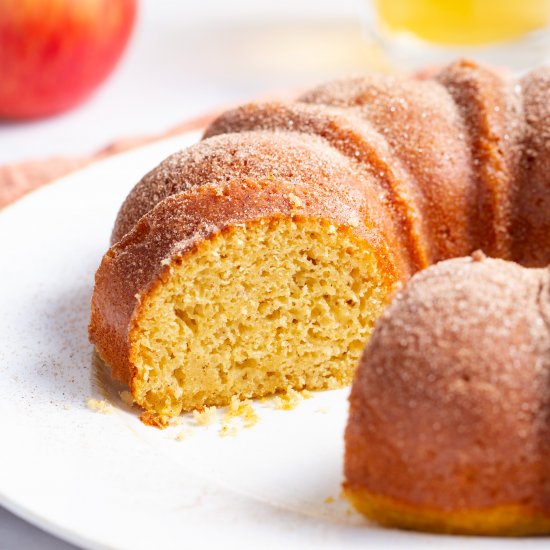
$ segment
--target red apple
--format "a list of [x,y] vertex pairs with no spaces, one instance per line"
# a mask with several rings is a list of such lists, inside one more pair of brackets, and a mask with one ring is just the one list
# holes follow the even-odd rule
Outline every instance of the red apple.
[[136,0],[0,0],[0,118],[23,119],[45,116],[73,107],[84,99],[110,72],[119,58],[128,40],[134,23],[136,11]]

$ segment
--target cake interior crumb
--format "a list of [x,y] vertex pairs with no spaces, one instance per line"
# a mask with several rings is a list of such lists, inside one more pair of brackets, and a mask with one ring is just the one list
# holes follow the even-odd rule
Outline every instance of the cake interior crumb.
[[130,335],[131,359],[137,370],[133,382],[134,399],[145,409],[172,416],[211,406],[229,406],[233,395],[243,399],[255,399],[292,390],[338,389],[350,383],[374,320],[383,308],[388,290],[388,280],[374,251],[345,226],[328,225],[324,220],[277,220],[261,223],[239,224],[206,240],[197,248],[174,260],[164,282],[141,299],[139,319]]

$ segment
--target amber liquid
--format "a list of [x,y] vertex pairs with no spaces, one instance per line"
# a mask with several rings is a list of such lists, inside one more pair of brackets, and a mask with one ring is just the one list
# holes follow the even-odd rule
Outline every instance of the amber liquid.
[[518,40],[529,32],[546,27],[550,24],[550,0],[373,0],[381,24],[390,32],[411,34],[421,40],[435,44],[472,46],[485,45]]

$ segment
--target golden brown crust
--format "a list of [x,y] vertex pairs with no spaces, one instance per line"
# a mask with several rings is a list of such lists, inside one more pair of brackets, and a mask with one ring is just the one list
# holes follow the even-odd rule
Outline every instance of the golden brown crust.
[[550,264],[550,68],[547,67],[531,73],[524,77],[517,86],[524,99],[524,114],[527,127],[521,145],[521,169],[519,183],[515,189],[512,231],[514,259],[525,265],[533,267],[541,267]]
[[167,417],[159,415],[159,414],[148,411],[144,411],[140,416],[140,419],[142,423],[148,426],[157,428],[158,429],[166,429],[169,425]]
[[357,372],[350,399],[350,416],[346,432],[345,474],[347,487],[351,492],[377,495],[411,507],[439,510],[451,517],[456,512],[519,505],[535,517],[550,517],[550,387],[548,383],[550,372],[550,270],[526,269],[510,262],[486,259],[478,255],[473,259],[456,259],[440,263],[415,276],[380,318]]
[[[322,138],[312,135],[282,131],[260,132],[256,131],[214,136],[171,156],[143,178],[131,192],[120,209],[113,233],[112,243],[117,242],[133,227],[140,218],[167,197],[206,184],[222,186],[232,182],[249,181],[282,181],[294,185],[318,184],[338,195],[341,187],[352,189],[357,199],[356,204],[365,208],[365,216],[378,219],[376,225],[385,227],[384,232],[389,241],[395,243],[399,229],[386,214],[377,179],[359,169],[353,161],[332,147]],[[396,254],[400,259],[404,277],[411,272],[407,248],[395,246]]]
[[548,534],[550,530],[550,515],[522,503],[501,505],[489,508],[468,509],[448,511],[430,507],[414,505],[368,492],[361,488],[345,487],[344,492],[347,499],[364,515],[385,526],[448,534],[503,536],[527,536]]
[[514,86],[503,80],[500,76],[489,70],[467,61],[460,61],[446,68],[438,75],[437,80],[446,88],[461,112],[467,132],[464,136],[465,143],[469,146],[477,189],[474,206],[468,211],[470,218],[469,222],[476,236],[476,246],[492,256],[511,259],[511,244],[510,233],[511,225],[512,191],[518,180],[519,156],[519,145],[523,137],[524,127],[521,115],[521,98]]
[[347,227],[367,242],[375,252],[387,278],[386,285],[390,289],[403,274],[401,264],[391,250],[391,236],[385,233],[384,223],[366,208],[368,203],[362,188],[347,183],[348,174],[344,170],[336,180],[337,167],[333,165],[329,186],[321,177],[316,181],[312,176],[308,182],[286,182],[278,180],[258,181],[233,181],[224,185],[206,185],[166,198],[138,222],[134,228],[105,255],[96,275],[96,281],[92,302],[90,337],[102,358],[111,366],[114,376],[131,385],[135,371],[132,361],[131,338],[132,324],[137,315],[141,298],[167,275],[170,262],[177,261],[207,239],[238,224],[283,218],[312,218],[324,223]]

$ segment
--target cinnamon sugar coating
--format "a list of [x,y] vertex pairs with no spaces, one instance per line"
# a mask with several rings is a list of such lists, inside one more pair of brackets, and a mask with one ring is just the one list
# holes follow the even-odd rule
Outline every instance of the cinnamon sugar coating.
[[300,103],[285,104],[276,102],[265,104],[249,104],[226,112],[217,119],[206,132],[205,137],[231,132],[274,131],[296,132],[320,137],[332,147],[348,157],[355,170],[376,187],[383,208],[398,235],[400,247],[413,271],[424,268],[433,261],[431,239],[418,206],[421,199],[406,170],[394,158],[386,140],[363,118],[351,111],[328,106]]
[[394,163],[400,163],[408,174],[416,193],[420,215],[430,240],[429,257],[432,263],[442,259],[467,254],[475,248],[476,233],[472,230],[471,213],[476,207],[476,186],[466,137],[468,130],[452,98],[442,86],[434,81],[416,81],[404,78],[374,74],[363,77],[329,83],[304,95],[301,100],[310,103],[336,106],[346,109],[367,120],[389,146]]
[[383,205],[383,216],[400,244],[400,253],[413,273],[439,260],[466,255],[479,248],[491,256],[517,261],[532,266],[543,266],[550,262],[549,187],[547,183],[549,130],[548,69],[538,69],[518,82],[508,81],[489,70],[467,61],[458,61],[443,70],[432,79],[420,81],[401,77],[375,74],[330,82],[307,93],[293,103],[250,104],[228,111],[207,129],[204,141],[170,157],[145,177],[130,194],[121,208],[113,233],[112,242],[118,241],[146,213],[165,197],[205,183],[220,183],[234,179],[261,178],[269,174],[286,179],[307,179],[309,149],[304,151],[302,145],[309,141],[313,144],[325,143],[349,159],[350,171],[358,179],[369,180],[369,188],[375,187]]
[[167,197],[208,184],[217,187],[220,193],[226,185],[246,182],[287,183],[298,188],[321,186],[331,202],[342,196],[344,201],[353,203],[357,219],[366,218],[369,226],[379,228],[381,237],[390,245],[403,273],[410,273],[406,247],[398,246],[399,230],[385,214],[384,203],[385,197],[380,191],[376,179],[358,169],[357,164],[321,139],[315,136],[283,131],[260,132],[256,131],[222,135],[210,138],[171,156],[146,176],[132,191],[123,205],[116,221],[112,239],[115,243],[132,228],[139,219]]
[[[472,258],[454,259],[440,263],[414,276],[382,315],[360,363],[350,398],[350,416],[346,432],[345,486],[348,493],[367,493],[420,512],[414,521],[403,514],[401,526],[467,532],[467,524],[452,524],[455,518],[472,511],[489,516],[491,509],[517,505],[519,519],[509,512],[503,519],[501,533],[548,532],[550,520],[550,269],[527,269],[510,262],[487,258],[478,253]],[[430,526],[427,519],[434,509],[443,513],[443,519]],[[491,532],[488,524],[473,525],[472,532]],[[384,518],[384,509],[377,511]]]
[[521,161],[519,183],[516,187],[513,202],[514,206],[512,227],[513,243],[513,258],[525,265],[540,266],[550,263],[548,248],[550,237],[550,86],[550,68],[547,67],[526,75],[517,86],[524,98],[524,115],[526,126],[521,145]]

